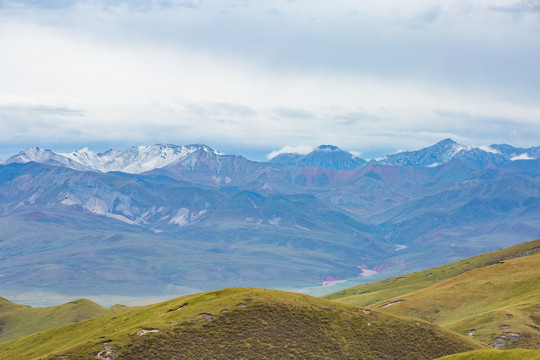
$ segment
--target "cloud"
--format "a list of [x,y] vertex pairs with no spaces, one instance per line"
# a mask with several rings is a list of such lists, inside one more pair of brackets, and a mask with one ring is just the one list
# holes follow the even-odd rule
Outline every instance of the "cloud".
[[281,154],[288,153],[296,154],[305,155],[313,151],[314,147],[313,146],[301,145],[293,146],[287,145],[278,150],[273,151],[267,155],[267,159],[269,160]]
[[519,160],[533,160],[536,158],[531,157],[526,153],[524,153],[517,156],[512,157],[511,159],[512,161]]
[[300,109],[294,108],[280,107],[275,108],[271,109],[271,111],[280,117],[286,118],[303,119],[313,119],[315,115],[308,111]]
[[26,8],[47,9],[63,9],[77,7],[82,7],[86,9],[104,9],[111,10],[117,8],[125,8],[136,11],[156,11],[178,7],[198,8],[202,5],[202,0],[154,0],[150,1],[146,0],[128,0],[111,2],[102,0],[40,0],[0,0],[0,8],[22,9]]
[[361,158],[362,154],[362,152],[361,151],[349,150],[348,152],[352,154],[354,156],[352,157]]
[[437,20],[443,14],[440,8],[434,7],[435,8],[428,9],[424,11],[412,19],[411,24],[411,29],[420,29],[425,30]]
[[[538,24],[527,17],[512,17],[492,6],[513,6],[534,11],[529,2],[443,0],[434,7],[432,1],[422,0],[407,3],[387,0],[375,2],[326,1],[300,2],[279,1],[261,2],[198,1],[122,1],[112,6],[102,1],[0,1],[0,140],[5,144],[40,143],[52,148],[75,144],[92,146],[165,142],[180,143],[202,142],[223,148],[249,148],[263,157],[274,149],[297,144],[316,145],[330,143],[347,149],[360,149],[365,157],[403,149],[417,149],[449,136],[468,145],[499,142],[533,146],[540,137],[540,71],[536,59],[540,57]],[[281,16],[270,14],[276,8]]]
[[501,154],[499,150],[491,148],[490,146],[483,145],[478,147],[484,151],[496,154]]
[[510,5],[496,6],[491,6],[490,9],[494,11],[510,13],[517,14],[522,14],[529,13],[533,14],[540,13],[540,5],[538,1],[532,0],[523,0],[516,3]]

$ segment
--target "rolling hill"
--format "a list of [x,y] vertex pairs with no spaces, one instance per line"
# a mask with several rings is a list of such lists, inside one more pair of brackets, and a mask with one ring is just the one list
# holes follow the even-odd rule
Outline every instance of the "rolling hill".
[[465,334],[495,348],[519,348],[540,349],[540,239],[501,250],[481,255],[432,269],[359,286],[327,295],[326,298],[346,303],[365,306],[398,315],[415,317],[430,321],[462,334]]
[[98,318],[52,329],[20,338],[0,345],[0,358],[13,360],[38,358],[45,359],[204,359],[291,358],[335,359],[358,358],[381,359],[431,359],[449,354],[485,348],[478,342],[421,320],[411,319],[303,295],[272,290],[244,288],[233,288],[187,296],[121,313]]
[[540,360],[540,351],[518,349],[516,350],[479,350],[463,353],[446,356],[439,358],[438,360]]
[[74,323],[98,317],[130,310],[128,307],[121,305],[116,305],[110,308],[105,308],[93,302],[86,299],[81,299],[60,305],[48,307],[32,307],[13,303],[4,298],[0,298],[0,343],[1,343],[30,334],[67,324]]

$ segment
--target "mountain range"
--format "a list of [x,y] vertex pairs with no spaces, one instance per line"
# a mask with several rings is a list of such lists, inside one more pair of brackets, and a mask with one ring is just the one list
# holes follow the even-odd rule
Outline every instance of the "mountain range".
[[[449,162],[458,159],[476,168],[499,167],[516,160],[534,160],[540,158],[540,146],[528,148],[519,148],[504,144],[496,144],[486,147],[470,147],[459,144],[450,139],[445,139],[434,145],[417,151],[404,151],[378,159],[369,162],[339,148],[331,145],[322,145],[305,155],[290,153],[282,153],[272,158],[268,163],[292,167],[308,167],[332,170],[354,170],[370,164],[377,163],[386,165],[435,167]],[[104,172],[118,171],[127,173],[138,174],[179,163],[185,168],[196,166],[198,157],[205,153],[209,156],[217,158],[218,162],[225,161],[230,157],[219,152],[206,145],[197,144],[182,146],[167,144],[158,144],[151,146],[137,146],[121,151],[111,149],[102,153],[96,153],[86,148],[69,153],[58,153],[37,147],[27,149],[0,162],[2,164],[35,162],[58,166],[68,167],[76,170]]]
[[85,150],[65,154],[32,147],[1,162],[0,170],[0,287],[12,298],[38,290],[58,294],[143,296],[182,294],[228,286],[250,286],[293,289],[320,294],[336,289],[405,272],[423,269],[540,237],[540,147],[520,148],[505,145],[471,148],[446,139],[430,147],[367,161],[331,145],[323,145],[308,154],[281,154],[266,162],[252,161],[241,156],[222,154],[205,145],[159,145],[134,147],[124,151],[111,150],[98,154]]

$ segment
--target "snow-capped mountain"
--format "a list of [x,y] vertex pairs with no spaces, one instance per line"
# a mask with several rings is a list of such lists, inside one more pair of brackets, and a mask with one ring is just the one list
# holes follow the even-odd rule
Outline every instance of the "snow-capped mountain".
[[322,145],[305,155],[287,153],[281,154],[271,159],[270,162],[276,164],[280,164],[288,166],[295,166],[310,167],[331,170],[352,170],[360,167],[366,163],[366,161],[347,152],[333,145]]
[[73,160],[61,154],[56,153],[50,150],[37,147],[33,147],[24,150],[19,153],[8,158],[3,161],[0,161],[0,164],[22,163],[35,162],[49,165],[67,167],[77,170],[84,171],[92,171],[93,169],[87,165]]
[[484,150],[500,154],[508,158],[513,161],[516,160],[531,160],[540,158],[540,146],[533,147],[529,148],[520,148],[505,144],[492,144]]
[[[269,165],[273,168],[312,168],[345,171],[361,168],[367,164],[365,160],[358,157],[333,145],[322,145],[305,155],[290,153],[281,154],[273,158],[267,163],[251,161],[241,156],[225,155],[205,145],[198,144],[181,146],[169,144],[159,144],[148,146],[135,146],[123,151],[111,150],[101,153],[96,153],[86,148],[69,153],[59,153],[37,147],[29,148],[0,162],[0,165],[34,162],[50,165],[65,167],[81,171],[108,172],[116,171],[134,174],[138,174],[158,169],[167,169],[176,173],[189,171],[200,174],[202,170],[217,176],[229,176],[231,172],[237,174],[256,169],[260,172],[265,165]],[[517,160],[534,160],[540,158],[540,146],[528,148],[519,148],[504,144],[497,144],[480,147],[470,147],[457,143],[450,139],[445,139],[436,144],[419,150],[396,153],[370,162],[384,165],[432,167],[440,166],[454,160],[459,160],[476,169],[497,168],[507,165]]]
[[170,145],[139,146],[122,151],[110,150],[99,155],[86,149],[66,154],[35,148],[28,149],[10,158],[0,168],[0,219],[2,258],[0,265],[0,289],[57,289],[61,293],[89,288],[114,293],[121,291],[136,293],[160,291],[176,286],[210,289],[227,286],[295,286],[318,283],[329,276],[351,280],[359,275],[359,264],[365,265],[376,276],[378,271],[414,271],[420,266],[432,266],[540,237],[540,160],[531,160],[537,150],[498,145],[480,148],[466,147],[448,139],[426,149],[393,155],[361,165],[362,160],[334,146],[323,145],[307,155],[285,154],[270,162],[255,162],[241,156],[220,154],[205,145],[174,146]]
[[492,145],[489,147],[470,147],[459,144],[450,139],[445,139],[432,146],[415,151],[407,151],[389,155],[377,161],[382,164],[402,166],[406,165],[415,166],[433,167],[441,165],[457,159],[461,160],[470,166],[477,168],[490,168],[503,166],[512,161],[522,159],[534,159],[533,154],[536,155],[539,151],[535,151],[535,148],[526,149],[516,148],[506,145]]
[[132,147],[124,151],[111,150],[101,153],[96,153],[91,151],[86,148],[70,153],[56,153],[50,150],[38,148],[38,147],[27,149],[3,161],[2,164],[36,162],[51,165],[68,167],[76,170],[104,172],[118,171],[136,174],[142,173],[151,170],[164,167],[186,158],[191,154],[198,152],[209,153],[219,156],[224,155],[207,146],[198,144],[182,146],[167,144],[158,144],[150,146],[140,146]]

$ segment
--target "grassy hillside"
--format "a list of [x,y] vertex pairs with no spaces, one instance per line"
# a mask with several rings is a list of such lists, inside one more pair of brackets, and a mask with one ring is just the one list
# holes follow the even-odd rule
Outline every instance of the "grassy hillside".
[[364,305],[397,315],[415,317],[430,321],[462,334],[466,334],[484,343],[496,348],[517,348],[540,349],[540,252],[540,241],[536,240],[510,248],[478,256],[448,265],[371,284],[367,284],[332,294],[326,297],[353,304]]
[[435,268],[395,277],[367,284],[363,284],[329,294],[323,297],[330,300],[338,300],[342,302],[362,306],[366,306],[431,286],[437,283],[474,269],[487,266],[498,263],[504,260],[540,252],[540,239],[534,241],[526,242],[518,245],[479,255]]
[[0,358],[13,360],[39,358],[48,359],[220,359],[274,358],[285,359],[308,358],[316,359],[327,358],[337,359],[354,358],[379,359],[431,359],[445,355],[482,348],[478,342],[421,320],[409,319],[299,294],[264,289],[234,288],[187,296],[161,303],[61,327],[28,336],[0,345]]
[[120,312],[130,309],[122,305],[116,305],[110,308],[102,307],[97,304],[85,299],[81,299],[57,306],[34,308],[29,306],[16,304],[0,297],[0,343],[30,334],[48,329],[97,317]]
[[526,360],[540,360],[540,351],[527,350],[519,349],[514,350],[479,350],[458,354],[446,356],[437,360]]

